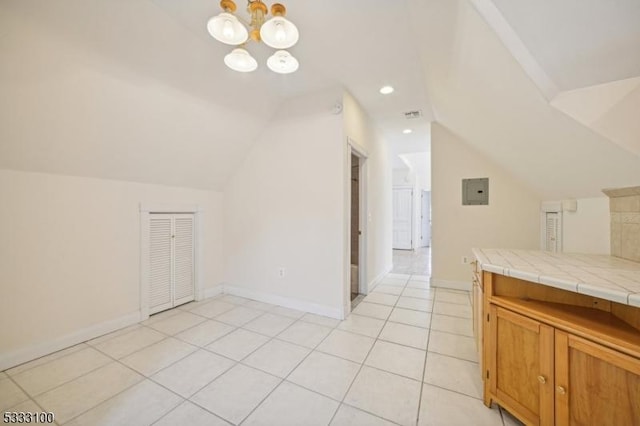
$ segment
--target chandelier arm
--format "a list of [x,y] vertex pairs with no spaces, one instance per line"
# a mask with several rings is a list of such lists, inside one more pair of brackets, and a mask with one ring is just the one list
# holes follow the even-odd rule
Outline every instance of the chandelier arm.
[[246,26],[250,28],[251,28],[251,22],[245,18],[237,15],[235,15],[238,20]]

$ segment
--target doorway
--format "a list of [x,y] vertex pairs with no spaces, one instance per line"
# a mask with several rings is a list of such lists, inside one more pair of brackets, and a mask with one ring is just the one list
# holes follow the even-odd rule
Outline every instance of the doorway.
[[351,214],[350,222],[351,226],[350,239],[350,264],[351,268],[350,279],[350,298],[352,303],[357,298],[360,293],[359,269],[360,237],[361,233],[359,212],[360,208],[360,170],[359,157],[352,153],[351,156],[351,197],[350,204]]
[[367,184],[366,180],[367,172],[367,156],[365,150],[349,139],[347,160],[348,179],[346,188],[348,196],[346,204],[347,208],[346,219],[348,229],[346,234],[347,250],[345,254],[345,262],[347,267],[345,273],[345,287],[344,291],[345,317],[368,293],[366,244],[367,234]]
[[422,190],[421,195],[421,242],[420,247],[430,247],[431,235],[431,192],[429,191]]
[[413,222],[412,218],[413,214],[413,188],[393,188],[393,249],[410,250],[413,248]]

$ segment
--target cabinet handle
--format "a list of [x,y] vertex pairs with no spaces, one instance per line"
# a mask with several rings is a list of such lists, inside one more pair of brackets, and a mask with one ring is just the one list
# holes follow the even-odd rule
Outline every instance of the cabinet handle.
[[566,394],[566,389],[564,387],[560,386],[558,386],[557,389],[558,393],[562,395]]
[[538,381],[542,384],[545,384],[546,382],[546,378],[544,376],[540,375],[537,377]]

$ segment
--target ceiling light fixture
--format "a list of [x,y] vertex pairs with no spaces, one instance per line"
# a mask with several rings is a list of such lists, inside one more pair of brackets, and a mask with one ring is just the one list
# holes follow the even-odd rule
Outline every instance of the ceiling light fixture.
[[384,86],[379,90],[381,94],[390,94],[394,92],[394,88],[391,86]]
[[408,134],[412,133],[412,129],[405,129],[401,132],[404,134]]
[[207,28],[212,37],[221,42],[229,45],[240,46],[224,57],[224,62],[231,69],[241,72],[251,72],[258,68],[257,62],[244,47],[249,40],[257,42],[263,41],[267,46],[278,49],[267,61],[267,65],[272,71],[285,74],[295,72],[299,66],[298,61],[286,50],[296,44],[299,38],[299,32],[295,25],[285,18],[286,10],[283,4],[275,3],[271,6],[271,18],[266,20],[267,7],[262,0],[247,0],[247,10],[250,16],[250,20],[244,23],[234,14],[237,8],[234,0],[221,0],[220,5],[223,10],[220,14],[211,18],[207,24]]

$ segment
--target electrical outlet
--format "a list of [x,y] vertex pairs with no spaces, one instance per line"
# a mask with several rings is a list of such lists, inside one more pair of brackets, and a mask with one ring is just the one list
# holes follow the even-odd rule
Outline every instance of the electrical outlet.
[[462,256],[461,263],[463,264],[467,264],[469,263],[468,258],[467,256]]
[[280,267],[278,270],[278,273],[281,278],[283,278],[285,275],[286,271],[284,267]]

